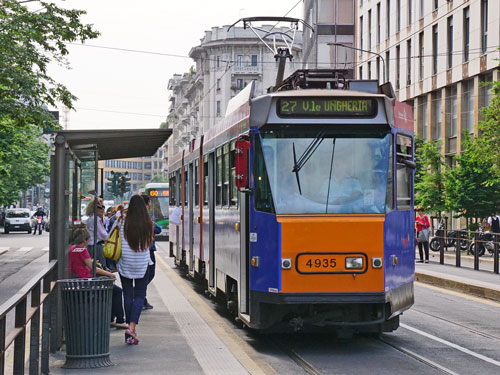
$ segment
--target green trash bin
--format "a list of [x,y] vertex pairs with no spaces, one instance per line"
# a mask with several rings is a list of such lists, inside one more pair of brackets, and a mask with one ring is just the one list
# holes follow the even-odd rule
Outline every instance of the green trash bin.
[[75,279],[58,280],[58,284],[61,291],[63,311],[63,324],[66,340],[66,361],[63,368],[81,369],[104,367],[113,365],[109,357],[110,327],[113,284],[113,279],[103,277],[101,278]]

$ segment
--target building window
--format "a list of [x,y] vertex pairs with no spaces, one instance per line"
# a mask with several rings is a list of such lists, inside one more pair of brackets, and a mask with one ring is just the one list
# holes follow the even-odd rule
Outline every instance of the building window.
[[[363,16],[360,16],[359,28],[360,40],[360,48],[363,49],[364,49],[364,45],[363,30]],[[361,55],[363,52],[364,51],[361,51]]]
[[251,58],[251,66],[255,66],[253,67],[257,66],[258,58],[258,56],[256,55],[252,55]]
[[422,19],[424,18],[424,1],[426,0],[420,0],[419,7],[419,18]]
[[343,25],[354,25],[354,0],[337,0],[337,18],[336,23]]
[[334,10],[335,2],[334,2],[330,0],[319,0],[318,9],[318,23],[321,24],[334,24],[334,18],[335,12]]
[[371,50],[372,46],[372,13],[370,9],[368,12],[368,50]]
[[244,80],[242,79],[237,79],[237,89],[239,90],[243,89],[244,85]]
[[216,89],[219,90],[220,90],[221,87],[220,86],[221,80],[218,78],[216,82]]
[[406,84],[407,86],[411,85],[412,80],[411,79],[411,70],[412,48],[412,44],[411,39],[408,39],[407,42],[407,77]]
[[385,58],[385,78],[387,82],[389,80],[390,68],[390,50],[386,51]]
[[381,28],[380,22],[381,18],[381,13],[380,15],[381,9],[381,5],[379,2],[377,5],[377,30],[376,39],[377,45],[380,44],[381,32],[380,28]]
[[419,35],[419,80],[422,81],[424,76],[424,32],[421,32]]
[[237,55],[237,59],[236,66],[240,68],[243,67],[243,55]]
[[467,62],[469,59],[470,36],[470,8],[466,7],[463,12],[463,38],[464,62]]
[[433,63],[433,68],[432,72],[434,76],[437,74],[438,63],[437,65],[438,59],[438,25],[434,25],[432,29],[433,35],[432,43],[432,47],[433,53],[432,51]]
[[441,93],[442,92],[438,91],[432,94],[433,111],[433,125],[434,129],[433,134],[433,139],[438,141],[441,137],[442,117],[442,108]]
[[447,20],[447,68],[450,69],[452,68],[453,60],[453,16],[449,16]]
[[360,66],[359,69],[359,78],[360,80],[363,79],[363,73],[362,66]]
[[396,89],[400,89],[400,45],[396,46]]
[[462,104],[463,108],[461,112],[462,112],[462,118],[465,123],[464,127],[469,133],[473,133],[474,131],[474,80],[470,79],[462,82]]
[[450,137],[456,136],[457,134],[457,124],[458,120],[457,105],[457,89],[456,84],[448,89],[448,100],[450,116]]
[[144,165],[144,169],[151,169],[151,162],[145,162]]
[[419,104],[419,118],[421,126],[422,132],[422,138],[425,139],[427,138],[428,127],[427,112],[427,98],[425,95],[420,97]]
[[413,17],[412,12],[413,3],[412,0],[408,0],[408,21],[407,25],[409,26],[411,25],[413,21],[412,20]]
[[439,0],[433,0],[433,11],[436,11],[438,8],[438,4]]
[[386,28],[386,39],[389,39],[390,37],[390,21],[391,17],[390,1],[392,0],[387,0],[386,13],[386,21],[387,19]]
[[482,0],[481,3],[481,44],[482,52],[484,55],[487,51],[487,45],[488,23],[488,0]]
[[219,68],[220,68],[220,64],[221,56],[216,56],[216,67]]
[[396,0],[396,31],[399,32],[401,28],[401,0]]
[[216,102],[216,116],[221,116],[221,102],[222,101],[218,100]]
[[376,62],[377,75],[377,79],[380,83],[380,57],[377,57]]
[[371,61],[369,61],[368,64],[368,79],[371,79],[372,78],[371,69]]

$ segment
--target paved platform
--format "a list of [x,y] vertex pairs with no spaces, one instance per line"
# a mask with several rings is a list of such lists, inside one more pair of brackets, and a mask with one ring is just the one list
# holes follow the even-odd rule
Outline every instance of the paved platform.
[[141,341],[138,346],[124,344],[124,330],[111,329],[110,356],[114,366],[105,368],[78,370],[70,370],[62,368],[65,360],[65,352],[61,351],[51,356],[50,370],[52,374],[162,374],[217,375],[264,374],[257,364],[236,344],[230,338],[219,332],[214,321],[208,318],[203,309],[208,309],[198,294],[186,286],[178,274],[172,267],[171,260],[165,260],[166,251],[159,251],[157,257],[158,261],[155,278],[148,288],[148,299],[155,309],[143,311],[137,330]]

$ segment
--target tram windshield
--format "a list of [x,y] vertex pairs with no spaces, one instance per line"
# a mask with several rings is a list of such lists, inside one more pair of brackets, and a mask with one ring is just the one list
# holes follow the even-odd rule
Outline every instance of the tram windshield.
[[[386,212],[386,205],[392,203],[392,168],[389,168],[390,161],[391,135],[386,130],[378,132],[348,132],[328,127],[314,127],[303,128],[285,127],[263,127],[260,132],[260,141],[257,147],[257,154],[262,153],[270,189],[275,212],[279,214],[378,214]],[[257,155],[256,163],[263,159]],[[263,179],[256,175],[256,181]]]

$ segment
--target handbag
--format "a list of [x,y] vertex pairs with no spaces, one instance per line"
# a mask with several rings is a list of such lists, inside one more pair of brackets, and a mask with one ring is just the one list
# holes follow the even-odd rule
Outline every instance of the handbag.
[[423,228],[418,234],[418,241],[422,243],[423,242],[428,242],[429,240],[429,232],[430,232],[428,228]]
[[120,225],[116,225],[112,230],[108,236],[103,248],[102,253],[105,258],[115,261],[119,260],[121,256],[121,251],[122,245],[120,233]]

